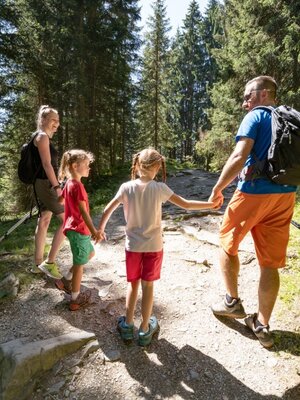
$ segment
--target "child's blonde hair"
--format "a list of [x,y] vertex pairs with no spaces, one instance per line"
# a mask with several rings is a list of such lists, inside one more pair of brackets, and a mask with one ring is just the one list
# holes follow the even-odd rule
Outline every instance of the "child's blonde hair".
[[74,149],[65,152],[62,157],[59,170],[58,177],[59,180],[65,180],[63,179],[68,178],[71,176],[70,171],[72,164],[81,162],[87,160],[91,163],[94,161],[94,155],[90,152],[85,151],[80,149]]
[[132,164],[131,169],[131,179],[135,180],[139,170],[142,172],[151,170],[155,166],[159,165],[162,170],[162,181],[165,182],[166,180],[166,167],[165,158],[158,152],[154,148],[149,148],[141,151],[133,156]]
[[43,125],[45,120],[49,115],[49,114],[54,113],[58,115],[58,111],[55,109],[47,105],[44,105],[40,106],[37,116],[37,121],[36,119],[37,126],[37,130],[39,131],[43,129]]

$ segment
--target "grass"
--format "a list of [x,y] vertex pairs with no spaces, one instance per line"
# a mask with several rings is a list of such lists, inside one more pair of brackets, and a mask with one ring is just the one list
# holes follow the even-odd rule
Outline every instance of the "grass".
[[[288,248],[288,252],[287,267],[282,271],[281,276],[281,285],[279,297],[280,299],[285,305],[289,310],[296,310],[300,303],[300,260],[299,262],[300,254],[299,244],[300,238],[300,229],[299,229],[291,225],[290,234],[290,239]],[[300,223],[300,194],[298,189],[297,202],[294,212],[293,220]]]

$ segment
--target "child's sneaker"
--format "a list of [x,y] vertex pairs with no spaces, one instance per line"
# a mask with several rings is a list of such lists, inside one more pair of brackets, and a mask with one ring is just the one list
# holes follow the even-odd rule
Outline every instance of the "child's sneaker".
[[55,280],[55,284],[58,289],[64,291],[69,294],[71,294],[72,288],[72,281],[67,279],[64,277],[63,277],[60,279]]
[[117,325],[117,330],[118,330],[123,341],[128,343],[132,341],[134,337],[134,325],[132,324],[127,324],[126,321],[126,317],[124,316],[122,316],[118,318]]
[[257,318],[257,313],[250,315],[244,320],[246,324],[252,331],[258,339],[262,346],[266,348],[269,348],[273,346],[274,342],[269,331],[269,325],[260,325],[256,327],[255,326],[255,321]]
[[158,322],[155,316],[151,316],[149,322],[149,328],[148,332],[143,332],[140,330],[139,329],[138,336],[138,344],[141,346],[146,346],[150,344],[152,340],[153,335],[158,332],[159,328]]
[[40,270],[48,276],[54,279],[60,279],[62,278],[62,274],[60,272],[56,263],[49,263],[45,261],[38,266],[38,267]]
[[76,299],[74,300],[71,299],[69,306],[69,309],[72,311],[76,311],[80,308],[88,304],[91,296],[91,292],[92,291],[88,290],[84,292],[80,292]]

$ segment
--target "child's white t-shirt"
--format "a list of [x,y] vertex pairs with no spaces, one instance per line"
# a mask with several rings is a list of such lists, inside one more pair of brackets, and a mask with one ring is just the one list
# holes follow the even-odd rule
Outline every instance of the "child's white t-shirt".
[[162,250],[163,246],[161,222],[162,216],[162,203],[166,202],[174,193],[164,182],[157,182],[152,180],[146,183],[142,182],[138,179],[122,184],[115,197],[123,204],[126,227],[125,226],[126,237],[125,246],[126,250],[136,252],[156,252]]

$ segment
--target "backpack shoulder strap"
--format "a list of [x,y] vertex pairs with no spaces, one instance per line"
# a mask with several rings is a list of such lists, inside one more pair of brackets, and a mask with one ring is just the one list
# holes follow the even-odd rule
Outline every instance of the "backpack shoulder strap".
[[253,108],[251,111],[258,109],[262,109],[264,110],[272,113],[272,112],[276,109],[271,106],[265,106],[261,105],[263,106],[258,106]]
[[39,131],[35,131],[31,136],[30,142],[31,141],[32,141],[36,138],[39,133]]
[[[252,166],[246,168],[246,173],[244,168],[239,175],[240,179],[247,181],[265,177],[265,175],[264,171],[266,163],[266,159],[260,160],[258,158],[253,149],[252,148],[251,153],[255,161],[255,163],[251,165]],[[274,107],[270,106],[265,106],[261,105],[263,106],[258,106],[253,108],[251,111],[253,111],[257,109],[261,109],[268,112],[272,115],[273,111],[274,111]]]

